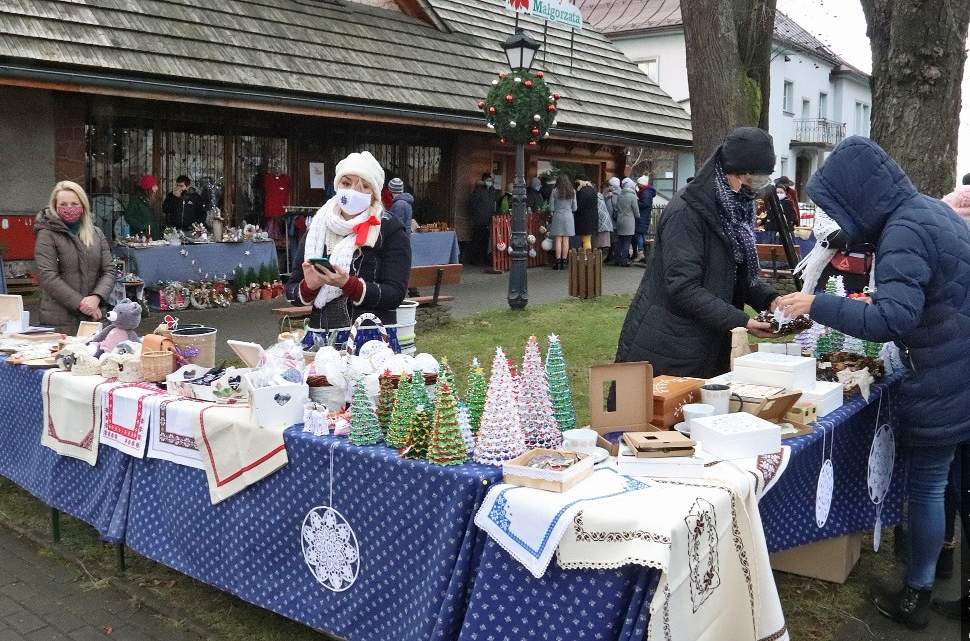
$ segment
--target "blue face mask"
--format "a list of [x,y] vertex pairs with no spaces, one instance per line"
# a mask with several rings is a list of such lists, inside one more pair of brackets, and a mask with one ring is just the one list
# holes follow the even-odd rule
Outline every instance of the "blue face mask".
[[491,180],[486,180],[485,183],[484,183],[487,188],[492,188],[494,184],[495,183]]

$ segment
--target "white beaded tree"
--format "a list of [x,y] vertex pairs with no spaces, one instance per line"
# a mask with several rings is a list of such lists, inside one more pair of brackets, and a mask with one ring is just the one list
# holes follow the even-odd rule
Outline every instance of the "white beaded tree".
[[469,408],[461,401],[458,408],[458,422],[465,445],[467,454],[469,458],[473,455],[475,448],[475,436],[471,430],[470,415]]
[[538,342],[535,336],[531,336],[528,340],[524,356],[522,369],[518,379],[519,391],[517,401],[520,424],[524,432],[526,445],[528,449],[541,448],[556,449],[562,442],[562,436],[553,411],[546,374],[543,365]]
[[507,359],[502,349],[497,347],[487,392],[485,405],[477,438],[474,460],[480,463],[499,465],[520,455],[526,450],[524,435],[519,423],[511,374]]

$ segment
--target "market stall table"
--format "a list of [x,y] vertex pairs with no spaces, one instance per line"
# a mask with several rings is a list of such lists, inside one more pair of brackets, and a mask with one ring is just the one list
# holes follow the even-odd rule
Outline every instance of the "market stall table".
[[442,231],[440,232],[414,232],[410,236],[412,255],[412,266],[442,265],[459,263],[459,247],[456,231]]
[[265,263],[276,264],[277,258],[275,242],[270,241],[245,241],[237,243],[212,243],[154,246],[142,248],[116,245],[113,251],[115,255],[127,259],[128,270],[137,274],[148,287],[153,287],[160,281],[190,281],[213,280],[222,277],[231,278],[237,268],[259,270]]
[[106,541],[116,542],[124,539],[128,506],[130,475],[135,459],[104,445],[99,446],[97,465],[93,466],[80,460],[60,455],[41,445],[42,418],[43,414],[41,388],[42,370],[8,365],[0,360],[0,404],[4,419],[0,423],[0,474],[35,496],[47,505],[77,518],[93,526]]

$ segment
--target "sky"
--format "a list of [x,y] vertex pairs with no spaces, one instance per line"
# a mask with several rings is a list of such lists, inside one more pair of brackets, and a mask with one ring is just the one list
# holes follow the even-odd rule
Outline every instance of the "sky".
[[[871,53],[869,40],[866,36],[866,22],[859,0],[777,0],[777,8],[815,36],[851,64],[867,72],[871,72]],[[966,64],[962,86],[963,106],[960,119],[960,136],[957,169],[957,180],[970,170],[970,64]]]

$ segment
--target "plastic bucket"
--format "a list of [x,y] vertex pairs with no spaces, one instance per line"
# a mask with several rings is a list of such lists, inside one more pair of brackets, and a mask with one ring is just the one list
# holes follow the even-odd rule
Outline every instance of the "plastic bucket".
[[405,299],[397,309],[396,314],[397,325],[412,325],[416,323],[416,313],[419,303],[409,299]]

